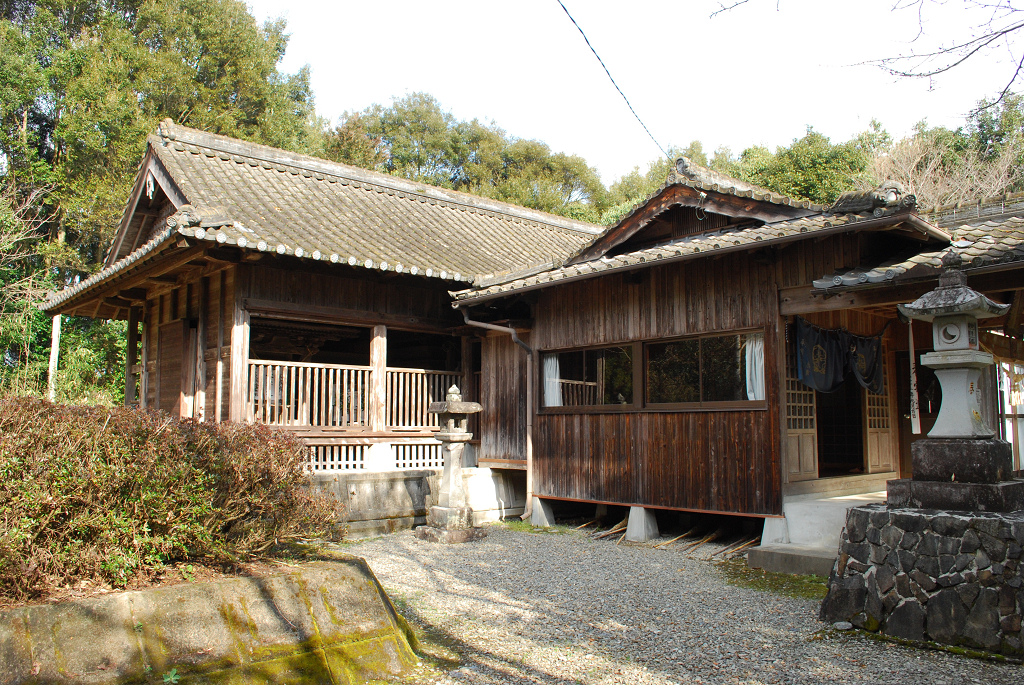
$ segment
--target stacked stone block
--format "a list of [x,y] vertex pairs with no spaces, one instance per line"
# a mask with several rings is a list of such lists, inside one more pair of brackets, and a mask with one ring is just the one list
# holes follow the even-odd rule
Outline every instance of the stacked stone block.
[[949,512],[915,509],[887,509],[883,503],[850,509],[837,560],[829,579],[829,591],[821,609],[821,619],[830,622],[847,621],[867,630],[914,641],[931,641],[1012,655],[1024,654],[1021,635],[1024,588],[1021,563],[1024,544],[1024,512],[1002,513]]

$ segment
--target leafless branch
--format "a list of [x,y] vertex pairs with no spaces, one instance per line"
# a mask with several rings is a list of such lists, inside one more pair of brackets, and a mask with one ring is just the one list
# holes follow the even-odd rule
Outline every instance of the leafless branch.
[[728,6],[720,2],[719,5],[719,9],[713,12],[709,16],[709,18],[714,18],[716,15],[727,12],[737,7],[745,4],[751,1],[749,0],[737,0]]

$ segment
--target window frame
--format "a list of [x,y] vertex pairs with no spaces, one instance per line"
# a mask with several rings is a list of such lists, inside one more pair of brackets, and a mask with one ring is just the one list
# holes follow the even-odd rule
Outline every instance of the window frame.
[[[642,354],[642,343],[638,341],[620,343],[611,343],[576,347],[554,348],[537,351],[537,362],[536,405],[538,414],[625,413],[635,412],[642,409],[641,395],[638,391],[639,386],[638,372],[642,374],[642,366],[638,364],[638,353]],[[611,349],[609,348],[630,348],[633,356],[632,374],[633,388],[633,402],[625,404],[608,404],[578,405],[547,407],[543,405],[544,390],[543,355]]]
[[[537,350],[536,379],[534,397],[537,415],[584,414],[658,413],[688,413],[744,411],[767,411],[771,375],[765,372],[765,400],[716,401],[681,403],[648,403],[648,366],[649,346],[680,341],[760,333],[768,340],[768,331],[766,327],[745,328],[705,332],[697,334],[639,340]],[[631,348],[633,356],[633,402],[629,404],[601,405],[584,405],[549,407],[543,406],[543,394],[544,380],[542,359],[544,355],[571,352],[583,352],[611,348]],[[703,391],[703,359],[699,358],[699,372]],[[765,359],[765,370],[769,368],[767,353]]]
[[[643,407],[653,410],[713,411],[728,410],[754,410],[767,409],[768,375],[765,374],[765,400],[738,400],[724,401],[720,400],[691,402],[657,403],[648,401],[648,377],[647,370],[649,358],[649,346],[656,344],[669,344],[674,342],[736,336],[758,333],[762,333],[767,341],[767,333],[766,329],[753,328],[703,333],[694,335],[643,341],[643,367],[642,371],[644,382]],[[703,355],[698,355],[698,374],[700,381],[699,395],[703,395],[704,383],[704,370]],[[766,354],[764,367],[768,367]]]

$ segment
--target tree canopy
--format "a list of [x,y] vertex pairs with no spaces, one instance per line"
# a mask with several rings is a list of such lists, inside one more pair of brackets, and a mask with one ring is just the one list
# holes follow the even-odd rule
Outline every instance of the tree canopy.
[[445,110],[435,98],[425,93],[413,93],[393,100],[389,106],[375,104],[360,112],[346,113],[338,126],[328,133],[324,148],[324,155],[333,160],[380,171],[433,185],[467,192],[553,213],[569,215],[596,221],[605,203],[605,189],[598,174],[582,157],[554,152],[544,142],[513,137],[492,122],[461,121]]

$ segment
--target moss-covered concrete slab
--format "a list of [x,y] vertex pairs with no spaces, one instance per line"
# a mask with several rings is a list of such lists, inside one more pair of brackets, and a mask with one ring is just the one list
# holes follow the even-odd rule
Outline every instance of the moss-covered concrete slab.
[[0,682],[16,685],[33,683],[162,683],[166,682],[191,683],[332,683],[350,685],[403,674],[417,662],[409,641],[415,639],[364,561],[356,558],[308,564],[273,575],[167,587],[58,604],[17,608],[0,612]]

